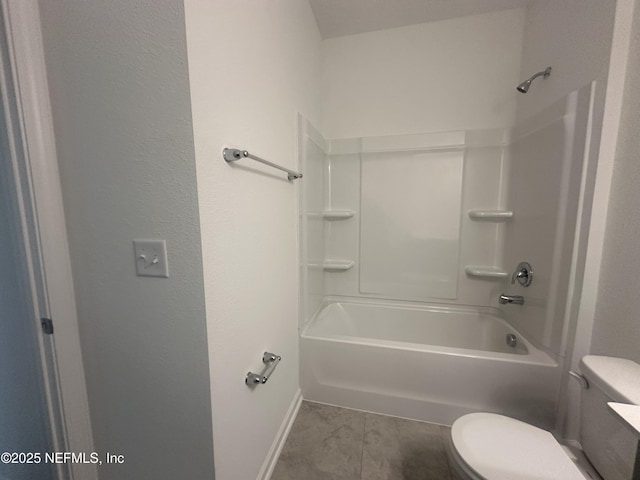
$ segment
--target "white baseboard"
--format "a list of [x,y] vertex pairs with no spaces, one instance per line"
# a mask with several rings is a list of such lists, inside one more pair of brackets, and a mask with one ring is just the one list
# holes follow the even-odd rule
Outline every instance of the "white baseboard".
[[280,427],[272,445],[268,453],[257,477],[257,480],[269,480],[275,467],[280,454],[297,415],[301,404],[302,398],[301,391],[299,388],[295,394],[285,417]]

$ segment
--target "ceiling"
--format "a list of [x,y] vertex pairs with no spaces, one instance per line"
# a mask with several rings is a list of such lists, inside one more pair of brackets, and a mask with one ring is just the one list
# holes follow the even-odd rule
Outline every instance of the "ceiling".
[[515,8],[526,7],[533,0],[309,0],[321,34],[324,39],[416,24]]

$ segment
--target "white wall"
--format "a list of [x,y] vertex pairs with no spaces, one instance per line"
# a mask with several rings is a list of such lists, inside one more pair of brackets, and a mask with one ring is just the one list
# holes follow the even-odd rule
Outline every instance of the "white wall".
[[[313,124],[319,124],[318,89],[321,39],[309,4],[296,0],[278,0],[267,2],[213,0],[186,0],[185,7],[202,237],[211,375],[216,476],[220,480],[256,478],[291,404],[299,391],[298,372],[298,353],[297,188],[307,177],[290,184],[283,173],[247,159],[230,166],[220,157],[223,146],[237,147],[289,168],[297,168],[296,125],[298,111]],[[261,369],[261,356],[266,349],[282,356],[282,360],[268,383],[251,390],[243,383],[246,372]]]
[[640,363],[640,299],[637,293],[638,278],[637,273],[640,266],[640,254],[637,249],[640,236],[640,224],[637,214],[640,204],[638,157],[640,150],[640,95],[637,88],[640,82],[640,7],[636,4],[633,16],[631,44],[628,54],[629,60],[625,83],[621,121],[612,179],[605,241],[601,268],[592,342],[592,353],[624,357]]
[[520,73],[520,82],[546,67],[552,65],[552,75],[546,79],[539,78],[534,81],[528,93],[519,96],[517,106],[517,120],[521,121],[551,105],[569,93],[595,80],[606,85],[612,34],[615,5],[615,1],[553,0],[536,0],[527,8]]
[[[200,243],[183,9],[180,0],[113,0],[70,0],[63,2],[40,1],[40,7],[56,137],[89,398],[96,450],[126,455],[126,464],[99,467],[100,479],[134,479],[213,478],[211,411]],[[133,238],[166,238],[170,273],[169,279],[136,277],[132,242]]]
[[326,40],[323,47],[324,55],[322,78],[323,112],[322,130],[325,138],[345,138],[457,130],[500,128],[511,126],[515,116],[516,89],[519,77],[524,17],[523,9],[505,11],[386,30]]

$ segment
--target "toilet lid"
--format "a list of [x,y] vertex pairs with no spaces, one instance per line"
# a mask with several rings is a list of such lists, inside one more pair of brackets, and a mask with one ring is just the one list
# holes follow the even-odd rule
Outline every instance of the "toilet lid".
[[547,479],[584,480],[585,478],[550,433],[544,430],[514,419],[500,415],[488,413],[473,413],[461,417],[453,423],[451,433],[452,441],[457,452],[470,469],[486,480],[543,480]]

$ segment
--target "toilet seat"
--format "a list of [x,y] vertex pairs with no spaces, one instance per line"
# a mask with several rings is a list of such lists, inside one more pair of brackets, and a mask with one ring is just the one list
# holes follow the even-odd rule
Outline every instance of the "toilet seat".
[[478,479],[495,480],[586,480],[581,472],[566,454],[560,445],[548,431],[502,415],[487,413],[472,413],[461,417],[454,422],[451,431],[451,437],[457,460],[462,461],[464,470],[470,470]]

